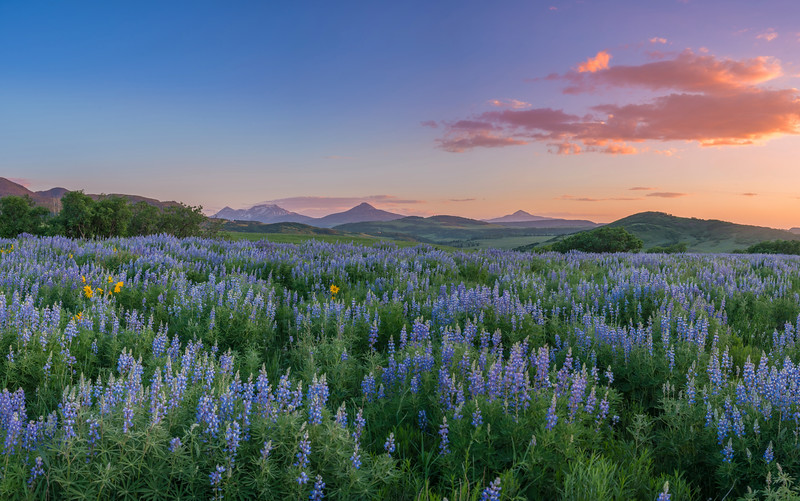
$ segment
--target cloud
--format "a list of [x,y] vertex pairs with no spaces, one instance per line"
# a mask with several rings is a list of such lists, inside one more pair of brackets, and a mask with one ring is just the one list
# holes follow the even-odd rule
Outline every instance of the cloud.
[[430,120],[426,120],[428,121],[423,121],[419,123],[424,127],[437,128],[438,128],[438,124],[436,121]]
[[669,192],[653,192],[646,195],[647,197],[670,198],[677,198],[682,197],[688,195],[685,193]]
[[450,202],[467,202],[474,201],[477,199],[475,198],[462,198],[460,199],[449,199]]
[[508,99],[502,100],[494,99],[489,101],[489,104],[493,106],[502,108],[523,109],[531,107],[530,103],[514,99]]
[[650,38],[649,41],[651,43],[665,44],[669,41],[665,38],[661,37],[652,37],[654,38]]
[[775,137],[800,134],[800,91],[792,88],[763,88],[759,85],[783,75],[780,61],[767,57],[733,60],[687,50],[662,60],[635,65],[612,66],[602,69],[597,56],[584,63],[587,71],[571,71],[563,75],[551,75],[545,79],[565,82],[564,92],[568,94],[591,92],[603,88],[638,88],[661,94],[644,100],[615,103],[596,103],[581,114],[550,108],[513,109],[509,107],[487,111],[455,121],[443,122],[443,132],[437,141],[439,147],[449,152],[463,152],[475,148],[515,146],[538,142],[546,144],[551,152],[557,154],[582,154],[590,152],[618,155],[639,153],[647,151],[669,156],[676,154],[675,148],[663,149],[637,148],[634,144],[649,141],[685,141],[707,146],[746,145],[765,141]]
[[743,60],[719,59],[711,55],[697,54],[687,49],[671,59],[660,60],[639,65],[618,65],[601,72],[588,73],[582,72],[569,72],[560,77],[571,84],[563,89],[565,94],[575,94],[594,91],[606,87],[640,87],[652,90],[669,89],[690,92],[708,92],[715,93],[736,91],[774,79],[782,75],[780,63],[776,59],[768,57],[757,57]]
[[549,9],[551,11],[556,11],[559,9],[555,6],[550,6]]
[[582,202],[590,202],[613,201],[630,201],[643,200],[639,197],[616,197],[602,198],[582,197],[578,197],[570,195],[562,195],[556,199],[562,200]]
[[753,197],[758,195],[757,193],[749,192],[744,192],[746,193],[741,193],[742,196]]
[[441,138],[438,140],[441,148],[450,152],[463,152],[478,147],[501,147],[515,145],[522,145],[527,144],[527,141],[508,137],[497,136],[486,131],[478,130],[467,135],[453,138]]
[[774,28],[770,28],[756,36],[757,39],[766,40],[764,41],[770,42],[777,38],[779,36],[778,35]]
[[305,196],[284,198],[265,201],[258,204],[274,204],[288,210],[308,215],[321,216],[336,212],[347,210],[361,203],[365,202],[383,208],[390,208],[395,205],[406,206],[426,203],[422,200],[402,199],[392,195],[370,195],[359,197],[339,197]]
[[628,189],[631,191],[650,191],[656,189],[652,187],[647,187],[635,186],[637,187],[632,187]]
[[580,74],[585,72],[594,73],[608,68],[611,55],[605,51],[600,51],[594,58],[590,58],[586,61],[578,66],[577,70]]

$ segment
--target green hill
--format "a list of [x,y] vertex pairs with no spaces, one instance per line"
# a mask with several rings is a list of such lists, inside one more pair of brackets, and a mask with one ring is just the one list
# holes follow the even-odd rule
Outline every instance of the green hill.
[[[716,252],[723,253],[741,250],[758,243],[771,240],[800,240],[800,236],[784,230],[748,225],[738,224],[725,221],[678,217],[660,212],[642,212],[618,220],[608,224],[609,227],[621,227],[643,240],[645,250],[654,247],[665,247],[680,243],[686,243],[690,252]],[[550,244],[560,239],[555,238],[539,245]],[[529,250],[537,246],[524,246],[519,250]]]
[[728,252],[746,248],[757,243],[768,240],[800,240],[800,236],[784,230],[734,223],[725,221],[678,217],[659,212],[643,212],[609,223],[609,227],[622,227],[643,240],[645,244],[645,249],[656,246],[664,247],[681,242],[688,243],[688,251],[703,252]]
[[467,247],[484,248],[488,247],[511,248],[535,243],[550,239],[552,236],[578,232],[583,228],[537,228],[511,227],[455,216],[433,216],[427,218],[412,216],[390,221],[380,221],[344,224],[335,227],[336,230],[395,239],[413,239],[421,242],[459,247]]

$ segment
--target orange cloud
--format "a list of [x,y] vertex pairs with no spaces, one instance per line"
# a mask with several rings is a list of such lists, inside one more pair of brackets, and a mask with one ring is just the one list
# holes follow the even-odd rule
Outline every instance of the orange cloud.
[[648,187],[644,187],[638,186],[636,187],[632,187],[628,189],[631,191],[650,191],[656,188]]
[[609,68],[609,63],[611,56],[607,51],[600,51],[594,58],[590,58],[586,61],[578,66],[577,72],[582,73],[586,72],[593,73]]
[[625,65],[615,66],[602,72],[590,73],[575,72],[568,73],[561,77],[571,83],[564,89],[564,93],[571,94],[594,91],[603,87],[641,87],[653,90],[670,89],[692,92],[728,92],[763,83],[774,79],[782,75],[781,62],[769,57],[759,57],[742,60],[718,59],[710,55],[697,54],[687,49],[672,59],[656,61],[636,66]]
[[792,88],[780,89],[758,87],[782,74],[781,64],[773,58],[759,57],[740,60],[724,59],[687,50],[668,59],[631,66],[615,66],[599,71],[573,72],[547,79],[569,82],[564,91],[569,94],[591,91],[601,87],[623,88],[637,87],[652,91],[667,90],[677,91],[639,102],[599,104],[589,107],[589,113],[578,114],[550,108],[515,109],[511,108],[485,112],[467,119],[445,123],[445,133],[438,141],[440,147],[448,151],[461,152],[477,147],[498,147],[543,142],[556,154],[574,154],[592,152],[614,154],[632,154],[647,151],[665,155],[675,155],[675,149],[651,150],[648,146],[638,149],[630,144],[646,141],[689,141],[704,146],[746,145],[785,135],[800,135],[800,91]]

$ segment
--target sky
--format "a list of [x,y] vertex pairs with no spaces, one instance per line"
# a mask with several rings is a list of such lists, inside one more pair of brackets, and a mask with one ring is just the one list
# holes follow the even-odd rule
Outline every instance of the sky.
[[609,221],[645,210],[785,228],[800,224],[800,1],[495,1],[312,2],[214,1],[77,1],[0,0],[0,174],[38,191],[57,186],[94,193],[129,193],[203,206],[207,212],[269,202],[316,217],[366,201],[381,209],[412,215],[450,214],[487,219],[522,210],[538,215]]

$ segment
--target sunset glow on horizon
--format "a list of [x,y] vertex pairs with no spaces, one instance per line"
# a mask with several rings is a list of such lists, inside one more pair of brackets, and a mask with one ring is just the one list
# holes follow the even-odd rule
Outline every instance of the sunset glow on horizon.
[[447,2],[347,3],[299,2],[286,5],[252,2],[225,5],[215,2],[89,2],[74,6],[33,1],[0,3],[0,110],[0,175],[38,191],[58,186],[94,193],[126,193],[202,205],[209,211],[268,202],[314,217],[345,210],[363,201],[385,210],[411,215],[447,214],[484,219],[524,210],[531,214],[609,222],[643,210],[780,228],[800,226],[800,4],[787,0],[755,5],[744,1],[687,2]]

